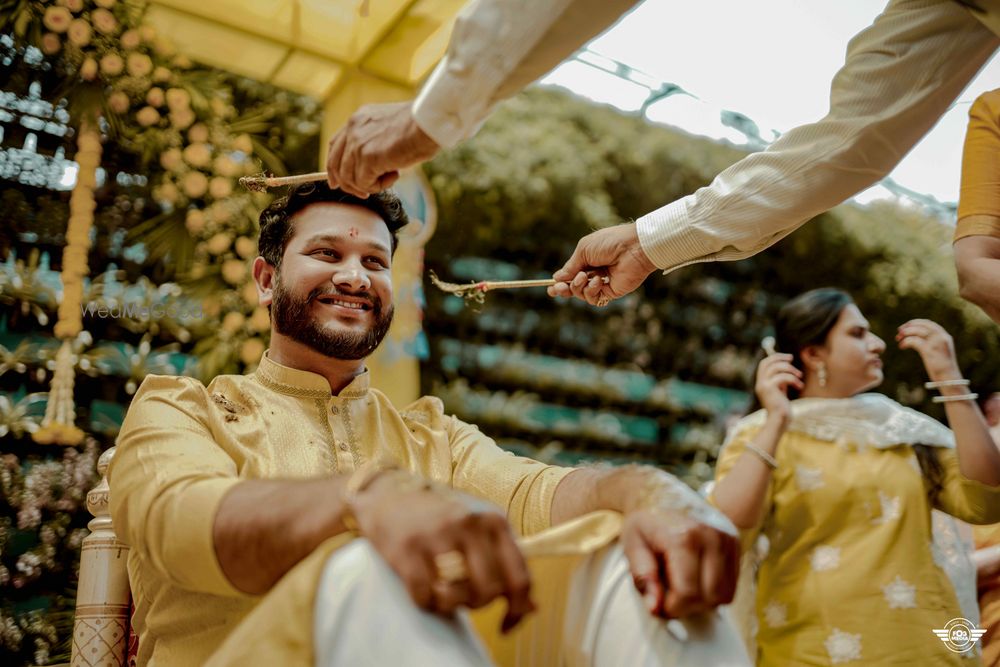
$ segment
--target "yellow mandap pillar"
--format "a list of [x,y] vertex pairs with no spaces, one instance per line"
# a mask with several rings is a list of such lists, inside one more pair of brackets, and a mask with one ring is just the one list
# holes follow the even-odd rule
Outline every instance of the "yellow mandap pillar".
[[[428,182],[419,169],[404,172],[394,189],[400,196],[411,219],[411,226],[400,231],[400,243],[394,256],[392,269],[395,311],[393,324],[385,340],[368,362],[373,386],[384,392],[397,407],[403,407],[420,396],[419,358],[428,349],[422,329],[422,317],[424,302],[422,286],[423,264],[423,246],[433,233],[437,221],[433,195]],[[345,74],[325,104],[320,161],[320,168],[325,169],[326,147],[330,138],[345,124],[352,113],[365,104],[392,102],[412,99],[417,91],[413,88],[398,85],[356,71]]]

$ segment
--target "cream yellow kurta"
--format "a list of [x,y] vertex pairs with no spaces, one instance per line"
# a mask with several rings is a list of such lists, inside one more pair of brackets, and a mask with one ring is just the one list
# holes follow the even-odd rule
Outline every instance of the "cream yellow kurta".
[[[398,412],[379,391],[369,388],[368,373],[362,374],[335,397],[323,376],[284,367],[265,357],[256,372],[247,376],[219,376],[207,387],[187,377],[149,376],[136,394],[117,441],[118,449],[109,471],[112,516],[119,536],[131,546],[127,565],[136,606],[133,622],[140,639],[139,664],[201,666],[263,598],[241,594],[228,582],[216,559],[212,535],[213,518],[224,494],[241,480],[264,478],[295,479],[351,472],[374,457],[394,461],[416,473],[478,496],[503,507],[516,531],[526,535],[548,528],[552,497],[558,483],[572,469],[550,466],[506,453],[475,427],[445,415],[440,400],[426,397]],[[299,618],[283,630],[288,636],[274,638],[288,664],[307,662],[311,650],[310,615],[312,592],[326,557],[347,538],[339,537],[328,540],[275,587],[289,592],[270,612]]]
[[[760,525],[741,535],[745,548],[762,532],[770,542],[769,552],[760,564],[757,580],[757,662],[767,666],[848,664],[881,665],[970,665],[978,662],[949,651],[931,631],[962,615],[953,587],[932,548],[931,507],[913,448],[905,445],[887,448],[859,447],[849,441],[829,442],[796,431],[783,435],[776,456],[778,463],[767,492],[766,509]],[[936,507],[964,521],[980,523],[1000,520],[1000,491],[962,477],[954,449],[935,448],[946,472]],[[715,478],[721,480],[731,471],[755,431],[747,429],[722,449]]]

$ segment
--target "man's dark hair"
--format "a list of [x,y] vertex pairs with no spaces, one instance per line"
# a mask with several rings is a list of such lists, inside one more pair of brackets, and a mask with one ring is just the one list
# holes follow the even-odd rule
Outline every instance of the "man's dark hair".
[[331,189],[325,181],[298,185],[291,188],[287,195],[273,201],[259,216],[260,230],[258,240],[258,253],[272,266],[279,268],[285,248],[293,235],[293,217],[307,207],[317,203],[337,203],[361,206],[376,213],[386,224],[391,235],[391,252],[394,253],[397,246],[397,231],[409,222],[400,199],[391,191],[384,191],[362,199],[337,189]]

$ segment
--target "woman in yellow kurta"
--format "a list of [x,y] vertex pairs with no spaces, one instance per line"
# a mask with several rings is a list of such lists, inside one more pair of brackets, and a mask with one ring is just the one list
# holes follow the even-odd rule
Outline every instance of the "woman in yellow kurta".
[[763,534],[769,546],[757,569],[757,665],[968,665],[978,658],[974,647],[962,654],[951,651],[932,631],[963,615],[954,588],[942,566],[943,556],[934,546],[930,512],[935,507],[973,524],[1000,520],[1000,453],[990,438],[983,417],[959,372],[950,336],[936,323],[916,319],[901,326],[896,337],[900,348],[918,351],[931,380],[941,389],[952,430],[879,394],[862,394],[882,382],[881,354],[885,346],[846,293],[824,288],[803,294],[784,306],[776,323],[777,353],[769,355],[759,366],[755,390],[763,408],[736,424],[720,456],[712,499],[741,530],[745,548]]

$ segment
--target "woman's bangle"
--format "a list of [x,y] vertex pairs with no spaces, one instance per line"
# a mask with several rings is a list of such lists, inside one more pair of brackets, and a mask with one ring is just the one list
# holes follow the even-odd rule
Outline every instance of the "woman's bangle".
[[969,386],[970,380],[962,378],[964,379],[959,379],[935,381],[929,381],[924,384],[925,388],[930,389],[935,389],[943,387],[962,386]]
[[936,396],[931,399],[935,403],[942,403],[962,401],[975,401],[978,397],[978,393],[966,393],[968,394],[954,395],[950,395]]
[[755,455],[771,469],[773,470],[778,467],[778,462],[773,456],[762,449],[751,443],[746,444],[746,450]]

